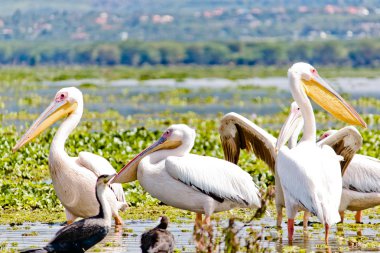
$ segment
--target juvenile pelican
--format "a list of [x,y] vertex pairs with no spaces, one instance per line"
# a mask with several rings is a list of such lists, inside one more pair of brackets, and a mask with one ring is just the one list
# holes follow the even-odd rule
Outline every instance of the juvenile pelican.
[[[68,224],[72,223],[77,217],[87,218],[96,215],[99,209],[99,205],[95,197],[95,186],[98,176],[105,174],[115,174],[116,172],[109,162],[102,157],[88,152],[80,152],[78,157],[69,157],[64,148],[65,142],[69,135],[80,121],[83,111],[83,97],[81,91],[74,87],[64,88],[58,91],[53,101],[48,107],[38,118],[14,147],[12,151],[16,151],[39,135],[44,130],[63,117],[67,116],[57,131],[51,144],[49,156],[49,167],[55,191],[65,209],[66,216]],[[122,224],[122,220],[118,214],[118,210],[123,210],[127,207],[123,190],[121,184],[113,184],[107,187],[106,194],[107,198],[110,203],[113,216],[116,224]]]
[[165,131],[159,140],[143,151],[127,164],[118,174],[113,181],[118,183],[129,182],[138,179],[143,188],[153,196],[157,198],[166,204],[179,208],[192,211],[197,213],[196,220],[196,224],[202,223],[202,214],[205,214],[204,223],[209,224],[211,213],[223,211],[238,207],[256,208],[260,206],[259,192],[250,175],[234,164],[221,159],[206,156],[202,156],[189,153],[193,146],[196,134],[195,131],[186,125],[180,124],[178,125],[173,125]]
[[[355,220],[357,223],[361,223],[361,211],[370,208],[380,205],[380,160],[373,158],[373,157],[355,154],[351,162],[348,166],[343,176],[343,189],[340,207],[339,208],[342,223],[344,220],[344,210],[356,211]],[[341,130],[329,130],[320,137],[322,141],[330,139],[335,139],[340,140]],[[336,146],[341,146],[348,142],[346,141],[340,141]]]
[[175,243],[173,234],[167,230],[168,224],[169,222],[167,216],[162,216],[159,225],[152,229],[142,234],[141,239],[141,247],[142,253],[159,252],[173,253],[174,251]]
[[96,184],[95,195],[98,202],[99,206],[97,215],[92,217],[80,220],[60,229],[52,240],[42,249],[36,249],[20,251],[23,253],[36,252],[36,253],[51,252],[84,252],[105,238],[110,229],[112,216],[111,208],[106,197],[106,190],[108,187],[108,182],[112,179],[114,175],[102,175],[98,177]]
[[281,183],[285,199],[285,203],[288,220],[288,231],[289,241],[292,241],[294,230],[294,219],[298,210],[304,210],[316,215],[325,227],[325,240],[328,244],[328,237],[329,227],[340,220],[338,212],[342,190],[341,166],[340,161],[344,158],[337,156],[332,148],[326,145],[320,146],[316,144],[316,127],[314,114],[310,101],[307,96],[309,96],[323,108],[339,119],[352,124],[366,126],[365,122],[361,119],[358,113],[319,76],[315,68],[308,64],[304,63],[296,63],[288,70],[291,92],[301,111],[304,120],[303,137],[296,147],[291,150],[281,145],[289,137],[288,128],[291,123],[286,123],[281,130],[276,147],[280,148],[278,153],[276,167]]

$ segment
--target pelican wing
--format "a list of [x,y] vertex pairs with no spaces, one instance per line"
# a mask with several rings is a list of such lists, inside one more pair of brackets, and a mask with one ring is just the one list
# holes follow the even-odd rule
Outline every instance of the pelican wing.
[[[78,164],[86,168],[91,171],[98,177],[101,175],[111,175],[116,174],[116,171],[108,161],[104,158],[98,155],[88,152],[83,151],[79,153],[78,159],[76,160]],[[123,189],[121,184],[116,183],[112,183],[110,187],[114,193],[118,201],[123,202],[125,202],[125,197]]]
[[271,135],[261,128],[249,120],[242,116],[233,112],[227,114],[222,118],[219,130],[220,136],[225,157],[225,159],[236,164],[239,159],[240,149],[245,149],[250,152],[254,152],[256,156],[267,164],[273,172],[275,167],[275,163],[276,151],[275,153],[276,138]]
[[372,192],[376,192],[380,193],[380,160],[368,156],[360,155],[356,154],[353,158],[346,171],[343,177],[343,187],[352,190],[360,192],[365,192],[367,193]]
[[260,207],[259,191],[249,174],[236,165],[224,160],[211,157],[190,154],[182,157],[173,156],[166,158],[165,167],[169,175],[187,185],[190,186],[199,191],[210,196],[220,202],[228,200],[247,206]]
[[338,211],[342,189],[342,181],[339,164],[341,157],[337,156],[329,146],[318,147],[313,143],[305,142],[300,144],[290,151],[287,147],[282,147],[278,155],[276,170],[279,176],[284,193],[287,209],[294,207],[301,206],[319,218],[321,222],[325,222],[330,225],[336,223],[340,219]]
[[356,128],[352,126],[348,126],[339,130],[335,133],[322,140],[317,143],[321,146],[326,145],[332,147],[336,154],[341,156],[344,158],[341,162],[341,170],[343,175],[347,167],[350,163],[357,151],[361,148],[362,144],[362,138],[360,134]]

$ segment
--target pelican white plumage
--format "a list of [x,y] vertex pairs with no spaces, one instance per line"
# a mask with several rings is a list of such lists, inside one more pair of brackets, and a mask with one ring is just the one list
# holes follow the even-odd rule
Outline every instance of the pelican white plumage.
[[[320,147],[327,145],[331,147],[335,152],[338,155],[342,156],[343,160],[340,162],[341,168],[341,174],[344,175],[347,168],[351,163],[352,159],[356,153],[361,147],[362,143],[362,138],[360,134],[355,127],[351,126],[347,126],[339,130],[335,135],[328,138],[320,138],[317,144]],[[288,129],[287,134],[291,136],[289,142],[296,143],[296,141],[300,132],[300,126],[303,126],[298,119],[303,115],[296,111],[292,109],[283,127],[284,128]],[[276,197],[276,205],[278,216],[277,223],[278,221],[278,227],[281,223],[282,217],[282,210],[285,206],[284,197],[281,189],[277,189],[276,194],[279,193]],[[309,213],[305,211],[303,223],[306,230],[308,222]],[[278,142],[278,147],[281,147],[288,138],[289,137],[284,137],[282,143]],[[346,193],[343,187],[342,198],[344,200]],[[276,173],[276,180],[279,181],[278,173]],[[292,144],[293,148],[296,145]],[[342,209],[339,209],[341,214]],[[277,186],[280,183],[276,183]]]
[[[343,175],[343,189],[341,201],[339,209],[342,223],[344,220],[344,210],[356,211],[355,220],[357,223],[361,223],[361,211],[370,208],[380,205],[380,160],[376,159],[372,157],[358,154],[355,154]],[[340,130],[330,130],[321,135],[320,140],[323,142],[329,139],[341,140],[337,142],[337,146],[343,146],[351,141],[345,141],[341,137],[342,129]]]
[[316,144],[316,127],[314,113],[308,96],[310,97],[323,108],[339,119],[351,124],[365,126],[366,125],[357,112],[337,93],[320,77],[314,67],[306,63],[296,63],[288,70],[288,74],[292,96],[299,106],[304,120],[303,137],[296,147],[290,149],[282,145],[289,136],[289,125],[291,125],[292,119],[282,127],[276,146],[279,150],[276,162],[276,170],[279,176],[284,194],[285,200],[286,211],[288,219],[288,233],[289,241],[292,241],[294,230],[294,218],[299,210],[305,210],[317,216],[321,223],[325,225],[325,240],[328,244],[328,237],[329,227],[340,220],[338,212],[342,190],[342,186],[341,167],[340,162],[343,158],[337,155],[331,147],[326,145],[320,146]]
[[210,224],[210,217],[212,213],[228,210],[237,207],[255,208],[260,207],[260,198],[258,189],[249,174],[236,165],[224,160],[206,156],[195,155],[190,153],[195,141],[195,131],[186,125],[180,124],[170,126],[163,134],[160,139],[139,154],[125,166],[112,181],[119,183],[130,182],[138,179],[143,188],[152,195],[168,205],[182,209],[189,210],[197,213],[196,220],[196,224],[200,224],[202,220],[202,214],[205,214],[204,223]]
[[[97,214],[99,209],[99,204],[95,196],[95,186],[97,181],[97,177],[104,174],[115,174],[116,172],[110,163],[102,157],[88,152],[80,152],[78,157],[70,157],[66,152],[64,146],[67,138],[80,121],[83,111],[83,96],[80,90],[74,87],[68,87],[58,91],[53,101],[31,126],[14,147],[12,151],[16,151],[39,135],[44,130],[63,117],[67,116],[57,131],[52,142],[48,159],[50,172],[55,191],[62,204],[65,208],[66,217],[69,224],[73,222],[77,217],[87,218]],[[120,184],[112,184],[106,191],[106,196],[110,204],[113,216],[117,225],[122,224],[122,219],[118,214],[118,210],[124,210],[127,206],[123,189]]]
[[[221,120],[219,131],[223,149],[225,155],[225,159],[237,164],[239,157],[240,149],[246,149],[251,152],[254,152],[258,158],[266,162],[271,170],[275,175],[275,202],[277,213],[277,226],[281,228],[282,218],[282,210],[285,206],[285,202],[281,184],[278,174],[275,171],[275,161],[277,154],[275,150],[277,139],[255,124],[237,113],[227,113]],[[336,154],[340,155],[344,158],[341,162],[341,170],[343,174],[356,152],[360,149],[362,142],[362,138],[359,132],[352,126],[341,128],[333,137],[326,139],[330,131],[326,133],[322,136],[317,144],[320,146],[324,145],[328,145],[333,148]],[[297,145],[299,135],[303,127],[303,121],[300,109],[295,101],[291,105],[289,114],[286,122],[292,126],[287,126],[289,138],[288,144],[288,148],[291,149]],[[304,215],[304,228],[307,227],[308,214]],[[345,199],[346,190],[343,188],[342,199]],[[281,146],[285,143],[278,143]],[[288,139],[284,137],[284,141]],[[346,179],[344,175],[343,181]]]
[[[277,139],[265,130],[261,128],[251,121],[236,113],[232,112],[225,115],[221,120],[219,129],[220,137],[224,153],[225,159],[230,162],[237,164],[239,159],[240,149],[246,149],[247,151],[255,153],[257,157],[265,162],[275,176],[275,198],[277,213],[277,226],[280,227],[282,219],[282,208],[285,207],[285,203],[280,180],[279,180],[278,175],[275,171],[275,162],[277,155],[275,148]],[[292,102],[290,109],[290,114],[294,118],[293,127],[288,145],[290,149],[296,146],[299,134],[303,126],[303,121],[301,113],[296,102]]]

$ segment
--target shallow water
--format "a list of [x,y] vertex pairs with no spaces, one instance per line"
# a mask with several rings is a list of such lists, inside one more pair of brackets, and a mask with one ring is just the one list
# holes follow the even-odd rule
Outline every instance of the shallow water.
[[[56,81],[57,82],[48,81],[42,83],[48,86],[62,87],[73,86],[79,86],[83,84],[89,83],[101,86],[126,87],[147,86],[156,87],[160,86],[195,89],[200,88],[228,88],[242,86],[275,87],[284,90],[289,90],[288,81],[287,77],[269,77],[267,78],[254,78],[231,80],[220,78],[200,78],[198,79],[188,78],[181,81],[177,81],[174,79],[158,79],[142,81],[131,79],[125,79],[109,81],[98,79],[91,79]],[[380,96],[380,91],[377,86],[380,82],[380,78],[345,78],[339,77],[329,80],[329,81],[333,87],[342,92],[354,93],[361,95],[371,95]]]
[[[172,79],[164,79],[141,81],[126,79],[127,80],[106,81],[97,79],[70,80],[55,82],[41,82],[38,88],[28,91],[16,86],[0,91],[1,101],[5,104],[0,109],[0,113],[4,114],[23,111],[30,113],[41,113],[50,102],[59,88],[71,86],[79,86],[85,96],[85,109],[89,111],[102,112],[109,110],[115,110],[124,116],[139,114],[154,114],[166,111],[171,111],[181,113],[190,111],[203,115],[221,113],[225,114],[232,111],[245,114],[270,115],[280,112],[283,108],[288,106],[291,96],[286,78],[279,78],[255,78],[232,81],[225,79],[210,78],[198,79],[186,79],[182,81],[176,81]],[[364,96],[380,99],[380,90],[378,86],[380,79],[354,78],[337,78],[330,81],[332,86],[340,92],[348,93],[352,100]],[[365,113],[380,114],[380,108],[372,106],[357,107],[358,113]],[[180,89],[173,93],[173,87]],[[7,126],[13,122],[4,122]],[[90,87],[82,86],[91,83]]]
[[[341,226],[333,226],[331,230],[329,248],[324,246],[324,235],[323,230],[319,225],[317,229],[309,225],[308,232],[304,233],[301,226],[296,226],[294,241],[290,249],[287,239],[286,224],[283,222],[282,235],[278,229],[274,227],[275,221],[273,217],[268,216],[250,223],[252,228],[260,232],[262,227],[264,227],[262,238],[268,238],[268,236],[275,239],[270,240],[263,239],[260,246],[268,251],[276,252],[280,252],[292,250],[303,249],[307,252],[313,251],[318,252],[326,252],[330,249],[333,252],[343,252],[360,250],[363,251],[380,251],[380,238],[378,238],[380,226],[366,225],[353,225],[351,220],[346,222],[351,225]],[[24,223],[26,224],[13,226],[5,225],[0,226],[0,241],[8,241],[8,247],[20,249],[44,246],[57,230],[61,228],[61,224]],[[155,226],[158,222],[148,220],[144,221],[138,220],[135,221],[127,220],[124,224],[123,230],[115,231],[114,226],[109,234],[104,240],[88,252],[139,252],[140,235],[145,231]],[[189,219],[182,223],[170,223],[169,230],[175,235],[176,247],[183,252],[194,252],[195,250],[192,237],[193,225]],[[239,235],[241,244],[244,245],[244,239],[247,235],[246,229],[242,229]],[[361,248],[354,245],[353,240],[361,240],[367,244],[363,244]],[[213,225],[225,228],[227,225],[227,219]],[[380,223],[378,216],[370,220],[371,224],[376,224]],[[369,222],[369,217],[364,215],[363,219],[365,224]],[[214,230],[214,236],[220,236],[220,230]],[[242,223],[236,222],[236,228],[242,227]],[[370,248],[368,242],[376,242]],[[313,216],[312,220],[317,221]],[[17,242],[17,244],[11,244]]]

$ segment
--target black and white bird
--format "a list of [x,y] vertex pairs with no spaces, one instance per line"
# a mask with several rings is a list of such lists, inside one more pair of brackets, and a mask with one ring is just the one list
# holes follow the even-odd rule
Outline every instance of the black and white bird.
[[105,192],[110,180],[115,176],[113,175],[102,175],[98,177],[96,185],[96,198],[100,207],[97,215],[92,217],[80,220],[60,229],[56,234],[56,235],[46,246],[41,249],[33,249],[21,251],[23,253],[33,252],[37,253],[48,252],[68,252],[75,253],[84,252],[105,238],[111,227],[112,213],[110,205],[107,200]]
[[154,253],[158,252],[163,253],[170,253],[174,251],[175,242],[172,233],[167,230],[169,220],[166,216],[162,216],[159,225],[152,229],[142,234],[141,239],[141,248],[143,253]]

